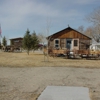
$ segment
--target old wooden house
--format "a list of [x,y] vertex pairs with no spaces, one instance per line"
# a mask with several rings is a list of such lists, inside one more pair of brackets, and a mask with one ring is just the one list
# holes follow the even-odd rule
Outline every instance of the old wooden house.
[[48,45],[49,49],[53,49],[66,50],[72,51],[75,50],[88,50],[91,43],[91,38],[81,33],[76,30],[71,28],[72,27],[68,27],[68,28],[62,30],[58,32],[53,34],[54,35],[50,35],[48,38],[47,36],[48,41]]
[[10,39],[10,46],[14,48],[15,49],[19,50],[22,46],[22,42],[23,38],[19,37],[20,38],[14,38]]

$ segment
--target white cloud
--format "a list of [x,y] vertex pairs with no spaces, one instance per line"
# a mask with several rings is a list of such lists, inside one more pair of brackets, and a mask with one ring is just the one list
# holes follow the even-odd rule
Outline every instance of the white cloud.
[[[31,20],[38,16],[40,17],[44,17],[49,16],[51,18],[63,18],[65,17],[70,19],[71,17],[79,15],[79,12],[75,10],[70,10],[62,11],[58,9],[54,9],[54,7],[49,6],[49,3],[48,5],[44,3],[39,3],[35,1],[27,0],[5,0],[0,7],[0,14],[3,16],[0,16],[0,19],[3,21],[1,21],[7,29],[14,29],[18,28],[22,25],[24,25],[24,23],[31,19]],[[30,18],[28,17],[31,16]],[[38,22],[38,19],[37,20]]]
[[76,0],[75,3],[78,4],[84,5],[88,4],[92,4],[93,2],[97,2],[99,0]]
[[0,12],[2,16],[0,18],[6,27],[6,28],[10,28],[15,27],[18,25],[20,25],[20,24],[24,19],[25,16],[28,12],[26,8],[27,8],[27,6],[22,4],[23,3],[21,3],[17,1],[18,2],[10,0],[5,2],[4,2],[2,6],[0,8]]
[[[48,1],[42,0],[40,3],[40,0],[0,0],[3,2],[0,2],[0,22],[4,29],[7,30],[11,31],[14,30],[16,31],[17,30],[19,31],[23,29],[24,31],[27,27],[30,28],[34,28],[34,29],[43,27],[43,24],[46,24],[46,20],[48,16],[49,17],[53,23],[57,22],[61,24],[67,23],[65,22],[71,23],[72,21],[76,22],[74,21],[79,18],[83,18],[84,17],[84,13],[79,11],[81,10],[79,8],[78,10],[78,5],[84,5],[89,4],[94,2],[94,0],[83,0],[85,1],[79,0],[61,0],[54,0]],[[71,22],[69,22],[70,20]]]
[[[34,19],[34,16],[51,16],[49,17],[58,16],[59,14],[59,12],[50,8],[49,6],[43,4],[39,4],[39,3],[28,0],[24,1],[26,0],[12,0],[14,1],[10,0],[9,1],[7,0],[4,2],[3,3],[1,7],[0,5],[0,14],[1,14],[0,18],[2,23],[6,23],[4,24],[8,26],[6,27],[10,27],[10,25],[12,26],[17,25],[25,21],[26,20],[31,20],[29,19],[25,19],[29,16],[32,16]],[[9,25],[9,26],[7,25],[8,23]]]
[[78,7],[78,5],[87,5],[91,4],[98,3],[100,2],[100,0],[53,0],[60,5],[65,6],[65,5],[68,6],[73,6],[75,3]]

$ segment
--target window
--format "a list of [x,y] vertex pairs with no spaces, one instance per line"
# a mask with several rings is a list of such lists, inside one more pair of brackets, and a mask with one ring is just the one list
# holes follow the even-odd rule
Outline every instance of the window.
[[59,40],[55,40],[55,44],[59,44]]
[[60,43],[59,39],[56,39],[55,42],[55,47],[58,48],[59,48],[59,43]]
[[14,40],[14,42],[19,42],[19,40]]
[[74,46],[78,46],[78,40],[74,40]]

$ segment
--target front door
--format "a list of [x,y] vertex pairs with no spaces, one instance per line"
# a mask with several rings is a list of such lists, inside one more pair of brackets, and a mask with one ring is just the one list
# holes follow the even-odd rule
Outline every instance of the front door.
[[72,39],[67,39],[66,42],[66,48],[70,50],[72,49]]

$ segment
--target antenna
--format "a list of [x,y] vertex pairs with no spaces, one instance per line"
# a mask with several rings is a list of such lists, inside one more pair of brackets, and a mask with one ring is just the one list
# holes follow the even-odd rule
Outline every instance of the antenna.
[[71,27],[69,25],[68,23],[68,27]]

